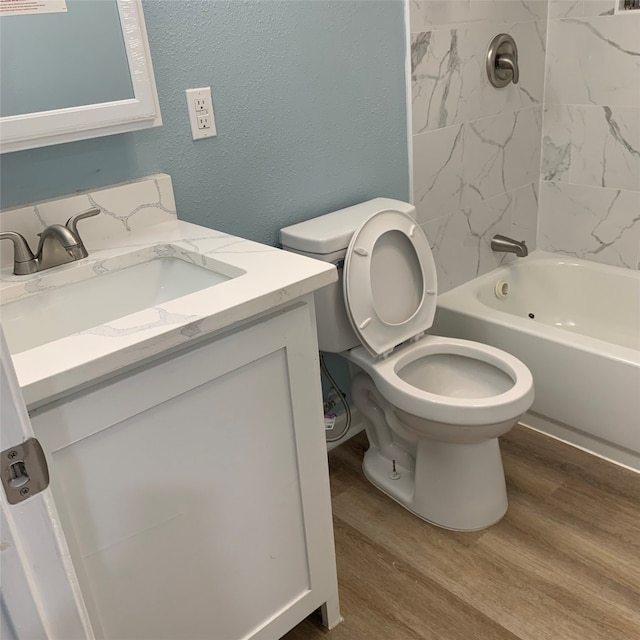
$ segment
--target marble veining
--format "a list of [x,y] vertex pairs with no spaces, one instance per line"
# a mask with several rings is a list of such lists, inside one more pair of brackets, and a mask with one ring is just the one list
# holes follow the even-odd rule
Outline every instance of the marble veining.
[[[549,2],[462,0],[458,2],[411,0],[410,7],[414,202],[419,220],[431,240],[442,290],[462,283],[498,265],[501,258],[490,251],[487,239],[498,228],[535,246],[622,266],[637,267],[640,250],[636,217],[640,209],[635,196],[640,190],[640,14],[614,15],[614,0],[553,0]],[[522,84],[497,91],[485,81],[484,56],[489,40],[501,30],[513,34],[519,46]]]
[[154,179],[153,182],[157,192],[157,199],[150,202],[146,202],[136,205],[129,211],[122,214],[111,210],[106,206],[104,202],[98,202],[94,196],[88,193],[88,200],[92,206],[100,208],[103,215],[107,215],[123,224],[124,228],[128,231],[132,229],[131,224],[135,216],[141,212],[149,209],[153,209],[166,213],[170,217],[176,216],[175,205],[173,198],[169,206],[163,205],[163,196],[158,179]]
[[630,107],[590,106],[563,106],[551,106],[544,111],[542,179],[576,184],[633,190],[640,190],[640,108]]
[[516,259],[509,255],[496,253],[490,249],[490,238],[497,233],[505,234],[526,241],[531,251],[536,248],[536,232],[538,201],[537,183],[532,183],[476,204],[471,208],[461,209],[443,217],[426,222],[422,226],[430,242],[436,264],[438,279],[438,289],[441,293],[487,272],[506,262]]
[[465,154],[468,158],[465,168],[465,181],[468,187],[465,205],[469,205],[480,197],[484,200],[532,182],[538,177],[540,153],[541,109],[536,107],[470,123],[465,128]]
[[[99,221],[88,258],[29,276],[13,276],[11,264],[0,269],[0,301],[4,304],[51,289],[94,278],[156,258],[178,258],[225,275],[230,279],[216,284],[214,289],[206,288],[13,355],[14,363],[27,404],[34,404],[187,342],[230,326],[289,301],[296,299],[336,280],[337,274],[333,265],[178,220],[175,214],[170,177],[161,175],[85,194],[78,194],[55,201],[22,208],[22,219],[13,211],[0,213],[0,219],[14,229],[25,233],[36,225],[65,221],[70,208],[74,212],[79,204],[94,202],[113,214],[92,218]],[[100,226],[109,231],[100,238]]]
[[418,134],[428,130],[446,127],[457,122],[462,85],[461,70],[461,62],[458,51],[458,30],[454,29],[448,32],[430,32],[416,34],[411,46],[412,67],[413,115],[413,133]]
[[539,184],[537,181],[511,192],[513,196],[511,203],[511,226],[509,235],[521,241],[525,241],[530,250],[535,250],[537,247],[537,230],[539,199]]
[[[526,240],[531,248],[535,248],[536,239],[543,103],[548,2],[532,0],[465,0],[457,2],[414,0],[410,3],[412,115],[413,147],[413,196],[418,220],[430,239],[438,272],[440,292],[445,291],[494,268],[509,258],[491,251],[489,241],[494,233],[504,233]],[[491,39],[499,32],[511,33],[518,44],[521,78],[520,84],[497,90],[489,84],[485,69],[486,50]]]
[[549,0],[549,19],[557,19],[594,16],[609,16],[614,15],[615,0]]
[[640,253],[640,95],[640,12],[613,16],[613,0],[552,1],[549,7],[548,48],[542,149],[538,247],[617,266],[638,268]]
[[463,170],[463,126],[458,125],[420,135],[414,137],[413,151],[414,157],[414,200],[417,211],[417,219],[421,223],[438,218],[463,206],[464,179]]
[[553,20],[549,22],[547,53],[546,86],[545,104],[598,105],[640,107],[640,93],[637,89],[640,84],[640,14],[576,19]]
[[[64,223],[71,215],[94,207],[101,208],[101,215],[79,223],[78,228],[85,245],[90,252],[94,248],[102,245],[105,238],[119,237],[161,222],[174,221],[176,217],[176,208],[170,175],[158,174],[145,179],[98,190],[76,194],[46,202],[0,211],[0,229],[16,231],[23,234],[34,250],[37,243],[37,236],[46,226],[56,223]],[[12,263],[13,258],[10,250],[0,252],[0,266],[6,266]]]
[[538,180],[540,153],[541,109],[537,107],[434,131],[414,137],[414,197],[419,222],[423,223],[443,216],[460,209],[471,209],[485,200]]
[[640,192],[617,190],[550,182],[541,182],[538,245],[539,249],[557,252],[603,263],[637,269],[640,249]]
[[569,179],[571,160],[573,125],[573,111],[570,106],[559,105],[544,108],[541,174],[541,180],[564,181]]
[[[148,320],[139,324],[128,324],[119,328],[118,322],[107,323],[81,331],[77,335],[94,335],[107,338],[118,338],[146,331],[160,327],[165,327],[175,324],[183,325],[188,324],[189,327],[193,327],[197,321],[202,320],[201,316],[176,313],[169,312],[161,306],[150,308],[146,315],[157,315],[157,319]],[[185,333],[181,328],[181,335],[190,335]],[[199,331],[194,334],[192,329],[192,336],[198,335]]]
[[623,146],[623,148],[636,158],[640,157],[640,145],[638,145],[636,141],[631,142],[629,135],[622,132],[620,124],[614,119],[611,108],[604,106],[603,109],[605,117],[607,121],[609,130],[615,140]]
[[595,108],[575,108],[574,128],[572,139],[572,159],[570,176],[572,183],[623,189],[640,190],[640,109],[603,106]]
[[[487,117],[542,103],[544,79],[545,22],[518,23],[510,25],[497,25],[486,22],[481,23],[463,25],[452,29],[413,33],[411,41],[412,81],[412,127],[415,134]],[[520,57],[521,79],[519,85],[510,85],[499,91],[490,85],[486,76],[485,67],[486,48],[497,29],[505,30],[512,34],[518,43],[521,53]]]
[[[606,37],[596,26],[592,21],[568,20],[567,22],[573,23],[581,26],[593,34],[596,38],[600,40],[607,46],[617,50],[624,54],[634,57],[640,56],[640,51],[637,49],[627,48],[613,39]],[[624,20],[629,18],[623,17]],[[630,19],[634,19],[632,15]]]

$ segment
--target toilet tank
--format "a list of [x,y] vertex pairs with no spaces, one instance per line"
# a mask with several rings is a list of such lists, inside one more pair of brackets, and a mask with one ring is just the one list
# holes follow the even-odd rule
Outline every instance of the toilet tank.
[[386,198],[378,198],[336,211],[281,229],[280,238],[283,249],[335,264],[338,269],[339,281],[315,292],[315,302],[319,349],[328,352],[342,352],[357,346],[360,342],[351,326],[344,303],[343,292],[342,267],[347,248],[354,233],[364,221],[376,213],[389,210],[401,211],[407,213],[415,218],[415,207],[405,202]]

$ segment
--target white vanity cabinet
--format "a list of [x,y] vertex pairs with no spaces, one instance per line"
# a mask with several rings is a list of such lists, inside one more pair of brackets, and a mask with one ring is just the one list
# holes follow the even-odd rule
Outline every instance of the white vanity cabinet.
[[[32,424],[50,465],[52,493],[96,637],[118,639],[222,640],[279,638],[319,606],[329,627],[339,622],[335,563],[312,293],[284,307],[261,315],[198,343],[32,411]],[[64,638],[64,622],[58,621]]]

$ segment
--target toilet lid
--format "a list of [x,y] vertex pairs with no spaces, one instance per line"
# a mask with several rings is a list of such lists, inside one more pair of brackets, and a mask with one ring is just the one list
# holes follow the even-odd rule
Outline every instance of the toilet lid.
[[353,235],[345,257],[344,272],[344,298],[349,318],[353,328],[362,343],[372,355],[386,356],[398,345],[425,332],[432,324],[436,308],[437,290],[437,280],[433,256],[426,236],[420,227],[410,215],[398,211],[388,210],[376,213],[367,219]]

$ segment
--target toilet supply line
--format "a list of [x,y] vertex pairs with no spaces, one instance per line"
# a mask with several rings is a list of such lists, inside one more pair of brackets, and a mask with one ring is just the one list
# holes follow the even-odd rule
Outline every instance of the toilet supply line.
[[347,434],[351,425],[351,413],[349,405],[344,394],[331,375],[325,363],[324,356],[321,351],[320,356],[320,363],[321,371],[327,379],[330,385],[330,389],[335,390],[345,410],[346,418],[346,422],[341,433],[337,436],[327,436],[326,440],[329,443],[338,441]]

